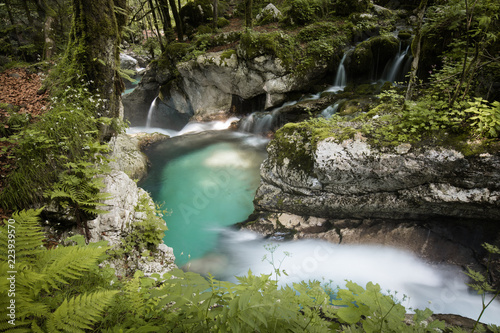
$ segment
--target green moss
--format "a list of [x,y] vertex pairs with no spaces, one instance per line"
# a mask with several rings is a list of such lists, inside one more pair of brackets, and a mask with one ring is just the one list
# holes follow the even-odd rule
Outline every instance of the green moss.
[[234,49],[228,49],[224,50],[220,57],[221,61],[221,65],[226,63],[226,60],[230,59],[232,56],[236,54],[236,50]]
[[187,43],[182,43],[179,42],[175,43],[170,43],[166,48],[165,53],[162,58],[164,58],[168,54],[169,58],[175,60],[173,61],[178,61],[184,58],[189,52],[191,48],[191,45]]
[[347,16],[353,13],[358,12],[366,12],[370,8],[371,4],[371,0],[356,0],[352,1],[348,0],[334,0],[335,11],[336,15],[343,16]]
[[299,48],[294,38],[287,34],[280,32],[261,33],[254,31],[248,31],[241,35],[240,42],[237,51],[239,56],[245,59],[252,59],[263,54],[274,56],[280,59],[285,67],[290,68],[294,65],[294,61],[299,55]]

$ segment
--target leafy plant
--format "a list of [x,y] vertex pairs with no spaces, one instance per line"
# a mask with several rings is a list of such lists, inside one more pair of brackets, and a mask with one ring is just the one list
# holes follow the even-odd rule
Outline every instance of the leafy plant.
[[100,138],[99,129],[102,123],[107,123],[110,118],[98,117],[104,110],[104,102],[98,95],[90,93],[85,82],[81,82],[81,86],[74,88],[69,87],[57,97],[53,97],[50,109],[40,120],[26,127],[7,138],[1,138],[9,141],[13,146],[10,156],[15,163],[15,170],[9,174],[7,181],[8,186],[0,193],[0,200],[4,209],[19,209],[29,206],[30,204],[43,202],[44,194],[51,188],[53,183],[59,181],[60,174],[72,167],[68,167],[68,163],[74,164],[92,162],[98,170],[106,162],[102,154],[107,151],[107,146],[99,143]]
[[[36,332],[48,331],[53,332],[65,331],[82,332],[86,329],[90,329],[95,322],[99,320],[117,292],[112,290],[100,290],[91,283],[93,291],[80,293],[71,292],[71,285],[81,279],[88,278],[85,274],[95,268],[104,255],[108,247],[101,243],[95,243],[88,246],[62,246],[48,250],[43,245],[44,236],[40,225],[38,216],[42,209],[17,212],[0,228],[0,265],[1,269],[0,284],[0,305],[0,329],[14,329],[19,332],[31,331]],[[12,313],[9,308],[14,303],[15,313],[13,317],[7,315]]]
[[269,258],[267,254],[262,258],[262,261],[266,261],[270,264],[272,265],[276,283],[278,282],[278,277],[280,277],[282,273],[286,276],[288,276],[287,272],[285,270],[281,270],[281,268],[282,264],[286,257],[288,257],[292,255],[288,252],[284,251],[284,257],[276,263],[274,257],[274,253],[279,246],[280,245],[274,244],[269,244],[264,246],[265,249],[269,252],[270,256]]
[[[479,295],[481,295],[482,304],[482,308],[473,328],[472,332],[479,328],[479,323],[481,318],[485,311],[500,294],[500,289],[495,289],[493,285],[490,282],[488,278],[491,272],[491,264],[493,255],[500,255],[500,249],[496,246],[487,243],[483,243],[483,248],[487,251],[489,255],[485,274],[468,268],[465,274],[471,278],[473,282],[468,284],[472,289],[476,290]],[[496,327],[497,332],[500,328]],[[489,300],[486,298],[489,297]]]
[[93,218],[98,214],[106,214],[108,211],[97,208],[104,205],[103,200],[109,199],[110,195],[100,191],[104,186],[102,182],[102,175],[103,170],[96,167],[93,163],[87,162],[69,162],[64,165],[68,168],[59,175],[59,179],[45,194],[52,202],[56,203],[63,209],[69,209],[71,214],[76,220],[77,227],[81,229],[86,238],[87,242],[90,238],[90,233],[88,228],[87,221]]

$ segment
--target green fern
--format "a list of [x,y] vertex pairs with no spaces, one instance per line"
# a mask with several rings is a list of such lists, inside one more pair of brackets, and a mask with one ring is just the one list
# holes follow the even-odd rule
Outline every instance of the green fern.
[[[42,209],[24,211],[13,214],[12,218],[4,223],[0,228],[0,330],[12,330],[14,327],[16,332],[55,332],[59,331],[80,332],[92,326],[100,317],[117,291],[102,290],[95,293],[76,293],[72,285],[81,280],[86,272],[96,268],[100,259],[102,259],[109,248],[101,243],[90,246],[82,245],[65,247],[61,246],[49,250],[43,247],[43,235],[38,216]],[[9,230],[15,230],[15,263],[9,260]],[[9,320],[9,311],[8,307],[13,301],[15,305],[15,326]]]
[[14,214],[12,216],[5,224],[0,235],[0,255],[4,260],[8,258],[9,252],[9,243],[15,250],[15,259],[18,261],[22,260],[31,263],[35,261],[36,255],[43,251],[43,242],[44,236],[39,225],[39,221],[38,216],[44,208],[33,211],[21,211]]
[[104,290],[91,294],[79,295],[64,301],[49,317],[47,321],[47,328],[49,332],[58,332],[62,331],[79,333],[84,331],[86,329],[91,329],[91,325],[97,321],[102,315],[105,309],[110,303],[117,291]]
[[78,279],[95,264],[100,257],[104,255],[108,247],[104,247],[98,248],[94,247],[72,246],[70,247],[61,247],[56,250],[58,251],[45,251],[39,258],[37,265],[38,269],[45,277],[44,283],[40,284],[40,287],[47,291],[48,291],[50,287],[58,289],[58,284],[67,284],[71,280]]

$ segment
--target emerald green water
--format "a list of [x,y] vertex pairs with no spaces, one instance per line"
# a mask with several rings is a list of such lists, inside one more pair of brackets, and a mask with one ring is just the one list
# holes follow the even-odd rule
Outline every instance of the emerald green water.
[[177,264],[181,266],[190,260],[202,257],[217,246],[220,230],[223,228],[245,220],[253,211],[253,199],[260,180],[259,167],[265,156],[262,144],[257,146],[249,144],[252,138],[225,131],[187,135],[170,139],[150,149],[147,153],[153,165],[148,176],[140,185],[152,194],[153,199],[158,203],[164,203],[164,207],[171,213],[164,216],[168,229],[165,234],[164,242],[174,249]]

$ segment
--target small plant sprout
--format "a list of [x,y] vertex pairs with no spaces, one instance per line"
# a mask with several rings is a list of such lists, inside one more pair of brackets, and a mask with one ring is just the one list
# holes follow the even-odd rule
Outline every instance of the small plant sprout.
[[274,254],[276,250],[279,246],[279,244],[276,244],[271,243],[264,245],[264,247],[269,253],[270,257],[269,259],[268,254],[267,254],[263,256],[262,261],[266,261],[270,264],[272,265],[275,276],[275,280],[277,284],[278,280],[278,277],[280,277],[282,273],[283,275],[288,276],[287,272],[285,270],[281,270],[281,268],[282,264],[286,257],[290,257],[292,255],[288,252],[283,250],[284,257],[276,263],[275,260]]

